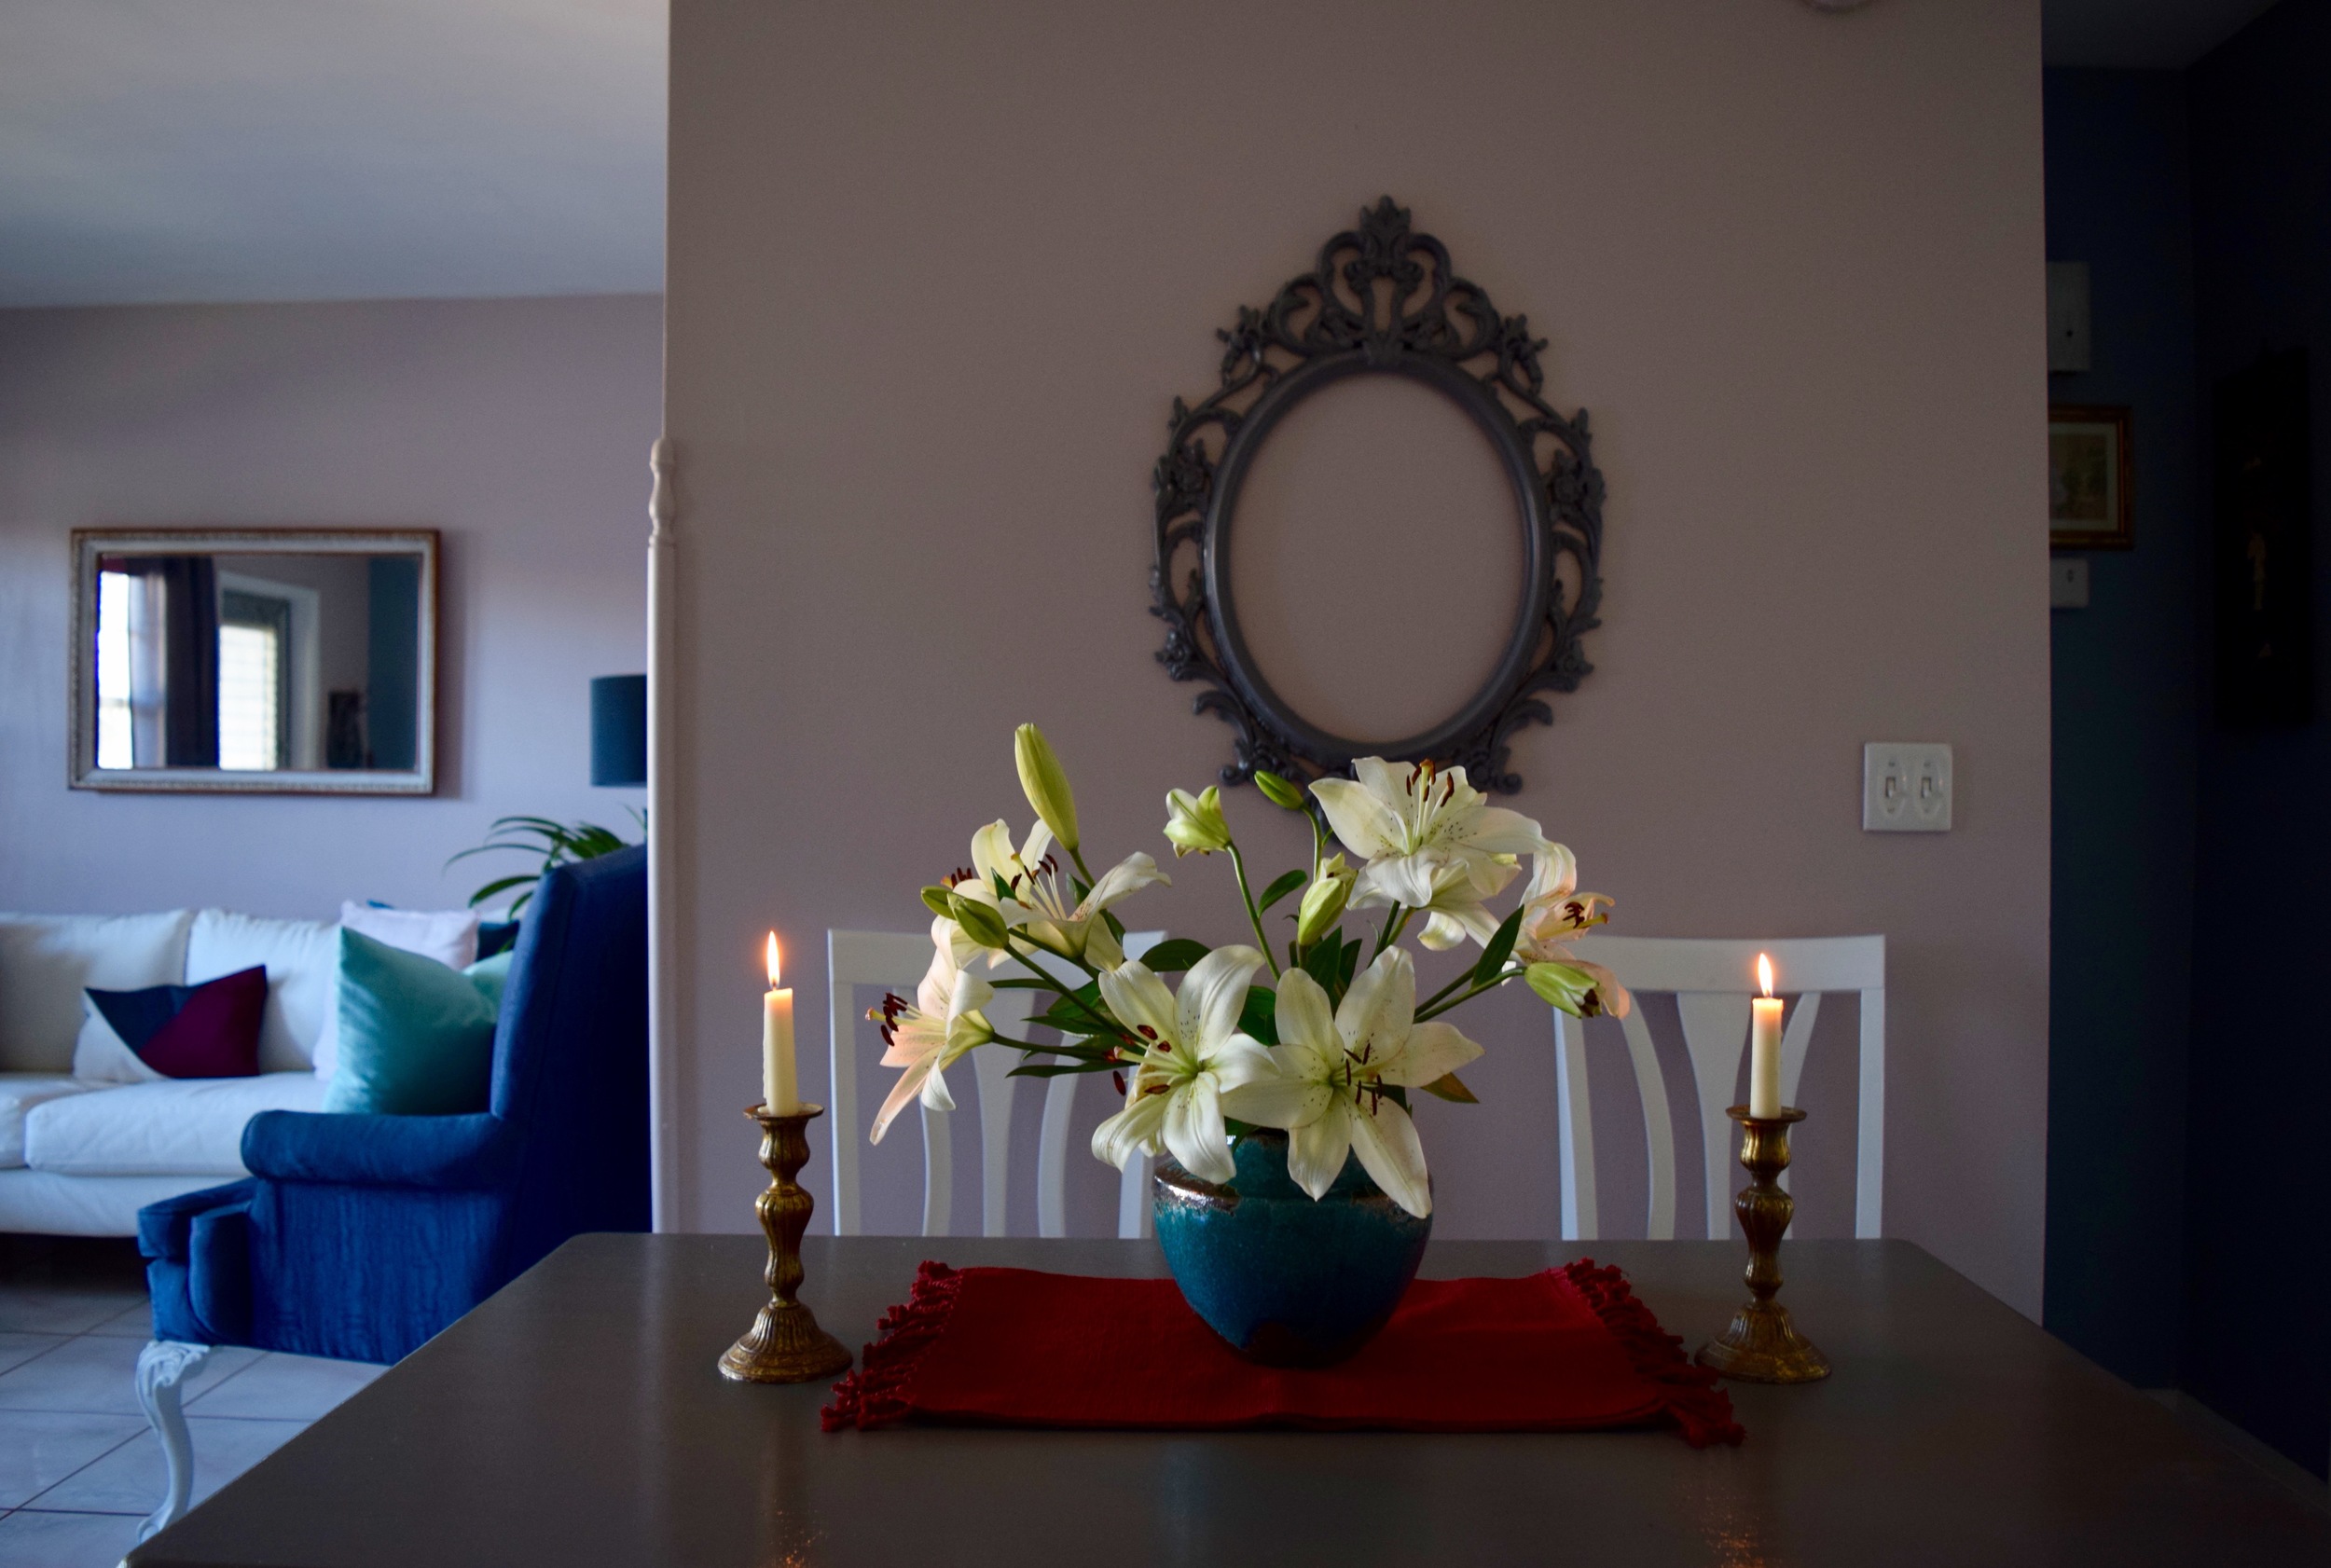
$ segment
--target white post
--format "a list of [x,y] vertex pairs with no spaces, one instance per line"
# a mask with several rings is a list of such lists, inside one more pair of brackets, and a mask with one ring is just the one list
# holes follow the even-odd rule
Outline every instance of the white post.
[[661,1233],[686,1228],[681,1202],[680,966],[683,956],[678,881],[680,785],[678,774],[677,574],[672,442],[660,435],[652,446],[648,551],[648,778],[651,1172],[653,1229]]

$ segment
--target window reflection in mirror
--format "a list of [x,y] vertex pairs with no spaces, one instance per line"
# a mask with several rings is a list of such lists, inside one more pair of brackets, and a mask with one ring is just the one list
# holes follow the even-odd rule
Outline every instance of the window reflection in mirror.
[[193,788],[271,787],[260,775],[321,775],[312,787],[330,788],[332,775],[402,775],[395,787],[425,789],[434,612],[431,547],[370,550],[351,542],[327,548],[199,548],[199,535],[180,541],[148,535],[116,549],[95,540],[84,560],[83,648],[88,658],[82,758],[95,771],[76,780],[103,786],[103,775],[192,774]]

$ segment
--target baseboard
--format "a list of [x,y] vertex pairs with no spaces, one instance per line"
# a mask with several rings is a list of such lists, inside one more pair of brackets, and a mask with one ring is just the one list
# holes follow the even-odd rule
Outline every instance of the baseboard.
[[2307,1506],[2319,1512],[2331,1514],[2331,1484],[2183,1391],[2172,1389],[2148,1389],[2141,1391],[2191,1425],[2218,1441]]

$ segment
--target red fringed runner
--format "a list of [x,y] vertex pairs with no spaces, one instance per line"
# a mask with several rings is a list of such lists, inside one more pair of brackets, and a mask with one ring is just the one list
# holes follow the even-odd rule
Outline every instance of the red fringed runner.
[[1086,1277],[923,1262],[908,1301],[889,1311],[858,1369],[835,1385],[824,1427],[875,1429],[915,1418],[955,1423],[1089,1428],[1217,1429],[1266,1426],[1457,1432],[1585,1430],[1671,1422],[1693,1447],[1744,1438],[1716,1375],[1691,1363],[1616,1269],[1583,1260],[1521,1279],[1416,1280],[1388,1325],[1349,1361],[1319,1370],[1262,1368],[1241,1359],[1188,1308],[1172,1280]]

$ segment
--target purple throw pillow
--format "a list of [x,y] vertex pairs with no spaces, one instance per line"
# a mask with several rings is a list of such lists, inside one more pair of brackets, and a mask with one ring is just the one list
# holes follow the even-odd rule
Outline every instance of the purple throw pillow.
[[89,990],[90,1000],[127,1046],[153,1070],[174,1079],[246,1077],[257,1074],[259,1036],[269,988],[265,966],[255,966],[195,986],[165,985],[132,991]]

